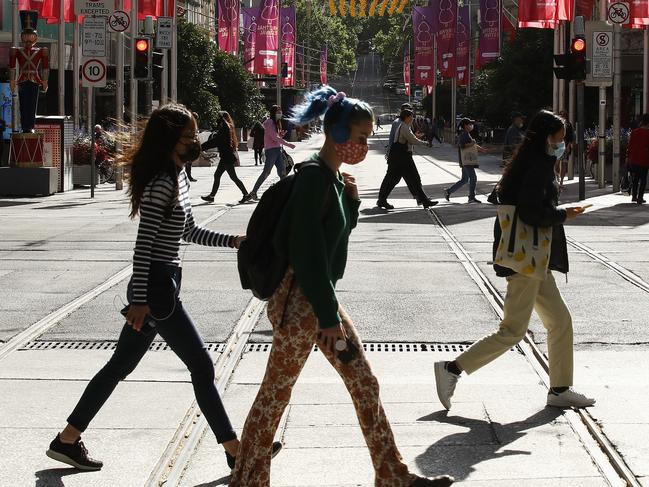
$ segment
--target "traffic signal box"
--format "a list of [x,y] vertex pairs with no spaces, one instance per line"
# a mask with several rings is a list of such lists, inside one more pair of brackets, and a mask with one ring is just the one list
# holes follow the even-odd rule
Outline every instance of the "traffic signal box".
[[584,80],[586,77],[586,43],[584,37],[576,37],[572,39],[569,54],[564,54],[554,55],[554,60],[557,67],[554,68],[555,75],[558,79],[573,80]]
[[149,38],[145,37],[139,37],[135,39],[135,58],[134,79],[149,79],[151,75],[151,43]]

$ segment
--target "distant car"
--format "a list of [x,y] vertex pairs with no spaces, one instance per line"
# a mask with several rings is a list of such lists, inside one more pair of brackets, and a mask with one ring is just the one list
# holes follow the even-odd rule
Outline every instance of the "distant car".
[[395,93],[398,95],[405,95],[405,88],[396,88]]
[[391,82],[385,82],[383,85],[383,89],[389,90],[393,91],[396,87],[396,84]]

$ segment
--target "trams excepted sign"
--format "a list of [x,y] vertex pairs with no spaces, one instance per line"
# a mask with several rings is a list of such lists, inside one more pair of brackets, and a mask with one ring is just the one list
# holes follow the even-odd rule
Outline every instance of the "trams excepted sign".
[[110,16],[115,9],[115,4],[114,0],[74,0],[74,11],[77,16]]
[[107,38],[106,25],[106,17],[100,17],[95,18],[91,17],[84,17],[83,21],[82,36],[82,56],[90,58],[101,58],[107,56],[106,45]]
[[82,86],[87,87],[106,87],[106,78],[107,72],[105,59],[93,58],[88,59],[84,59],[82,66]]

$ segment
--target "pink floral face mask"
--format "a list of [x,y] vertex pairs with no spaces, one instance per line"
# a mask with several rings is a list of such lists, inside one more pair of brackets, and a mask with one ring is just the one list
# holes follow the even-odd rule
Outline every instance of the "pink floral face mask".
[[335,144],[335,151],[338,156],[344,163],[352,165],[358,164],[365,159],[368,151],[368,145],[364,143],[356,143],[349,141]]

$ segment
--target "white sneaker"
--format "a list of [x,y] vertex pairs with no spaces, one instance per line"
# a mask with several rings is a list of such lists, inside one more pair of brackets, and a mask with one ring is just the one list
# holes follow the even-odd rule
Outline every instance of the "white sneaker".
[[453,373],[447,370],[446,365],[448,362],[443,361],[434,363],[434,368],[436,383],[437,394],[440,401],[447,410],[450,410],[451,406],[451,399],[454,393],[457,382],[460,376]]
[[567,390],[560,393],[549,392],[547,398],[547,405],[552,407],[567,408],[573,407],[580,408],[592,406],[595,404],[596,400],[574,391],[574,390],[570,388]]

